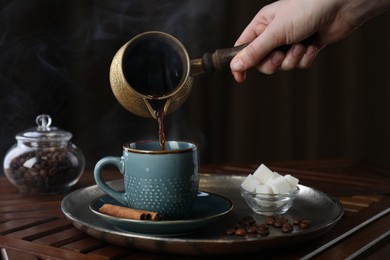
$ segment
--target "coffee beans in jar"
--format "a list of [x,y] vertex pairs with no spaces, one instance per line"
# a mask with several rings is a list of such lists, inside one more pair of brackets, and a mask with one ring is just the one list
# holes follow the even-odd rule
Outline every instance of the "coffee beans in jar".
[[37,117],[38,128],[30,129],[20,134],[16,135],[17,143],[8,151],[3,164],[5,174],[10,182],[22,192],[35,193],[51,193],[60,192],[68,189],[75,184],[80,178],[84,168],[84,158],[80,150],[73,144],[69,141],[72,135],[69,133],[54,127],[50,127],[51,119],[48,115],[42,115]]

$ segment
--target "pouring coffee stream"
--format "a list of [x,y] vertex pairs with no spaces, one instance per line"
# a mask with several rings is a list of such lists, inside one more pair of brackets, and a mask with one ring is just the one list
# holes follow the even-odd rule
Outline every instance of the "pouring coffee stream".
[[[248,44],[226,49],[219,49],[212,53],[206,53],[200,58],[191,60],[185,47],[178,39],[166,33],[155,31],[140,34],[136,36],[120,48],[115,55],[112,61],[110,69],[110,82],[113,93],[120,104],[130,112],[136,115],[147,118],[153,118],[157,120],[159,125],[159,136],[161,148],[165,148],[165,138],[163,122],[166,115],[178,109],[187,99],[191,91],[194,76],[205,73],[209,73],[217,70],[221,70],[229,66],[230,62],[236,54],[248,45]],[[291,46],[285,44],[277,49],[286,52]],[[304,44],[312,42],[312,38],[309,38]]]

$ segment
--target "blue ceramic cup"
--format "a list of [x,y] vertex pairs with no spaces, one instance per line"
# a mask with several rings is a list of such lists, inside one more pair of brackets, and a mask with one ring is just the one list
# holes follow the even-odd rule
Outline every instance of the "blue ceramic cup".
[[[199,164],[198,146],[194,143],[174,141],[166,141],[166,150],[161,150],[159,141],[141,141],[127,144],[123,146],[123,157],[105,157],[98,161],[94,170],[94,175],[97,185],[106,193],[121,203],[131,208],[139,209],[156,212],[162,215],[167,219],[182,219],[188,217],[190,213],[198,192],[199,178],[198,168]],[[108,186],[102,177],[102,170],[108,166],[116,166],[124,177],[124,192],[117,191]]]

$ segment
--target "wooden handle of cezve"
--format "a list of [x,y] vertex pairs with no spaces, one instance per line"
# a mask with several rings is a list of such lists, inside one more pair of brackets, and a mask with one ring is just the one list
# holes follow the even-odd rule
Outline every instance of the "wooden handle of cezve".
[[[216,50],[214,53],[205,53],[202,58],[202,65],[205,72],[212,72],[216,70],[221,70],[229,66],[231,61],[236,55],[240,51],[245,48],[249,44],[244,44],[239,46],[231,48],[221,49]],[[299,43],[301,43],[307,46],[315,42],[315,35],[314,35]],[[292,45],[283,45],[273,50],[275,51],[278,50],[286,53],[290,49]]]

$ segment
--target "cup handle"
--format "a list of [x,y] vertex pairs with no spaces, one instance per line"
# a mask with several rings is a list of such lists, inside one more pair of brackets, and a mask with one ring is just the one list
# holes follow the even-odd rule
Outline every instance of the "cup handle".
[[106,193],[122,204],[127,205],[126,197],[124,192],[119,192],[113,189],[109,186],[107,184],[103,179],[102,176],[102,170],[105,166],[112,165],[116,167],[120,172],[123,176],[124,168],[124,166],[123,161],[121,157],[117,157],[109,156],[110,157],[105,157],[99,160],[95,166],[94,171],[94,175],[95,181],[100,188]]

